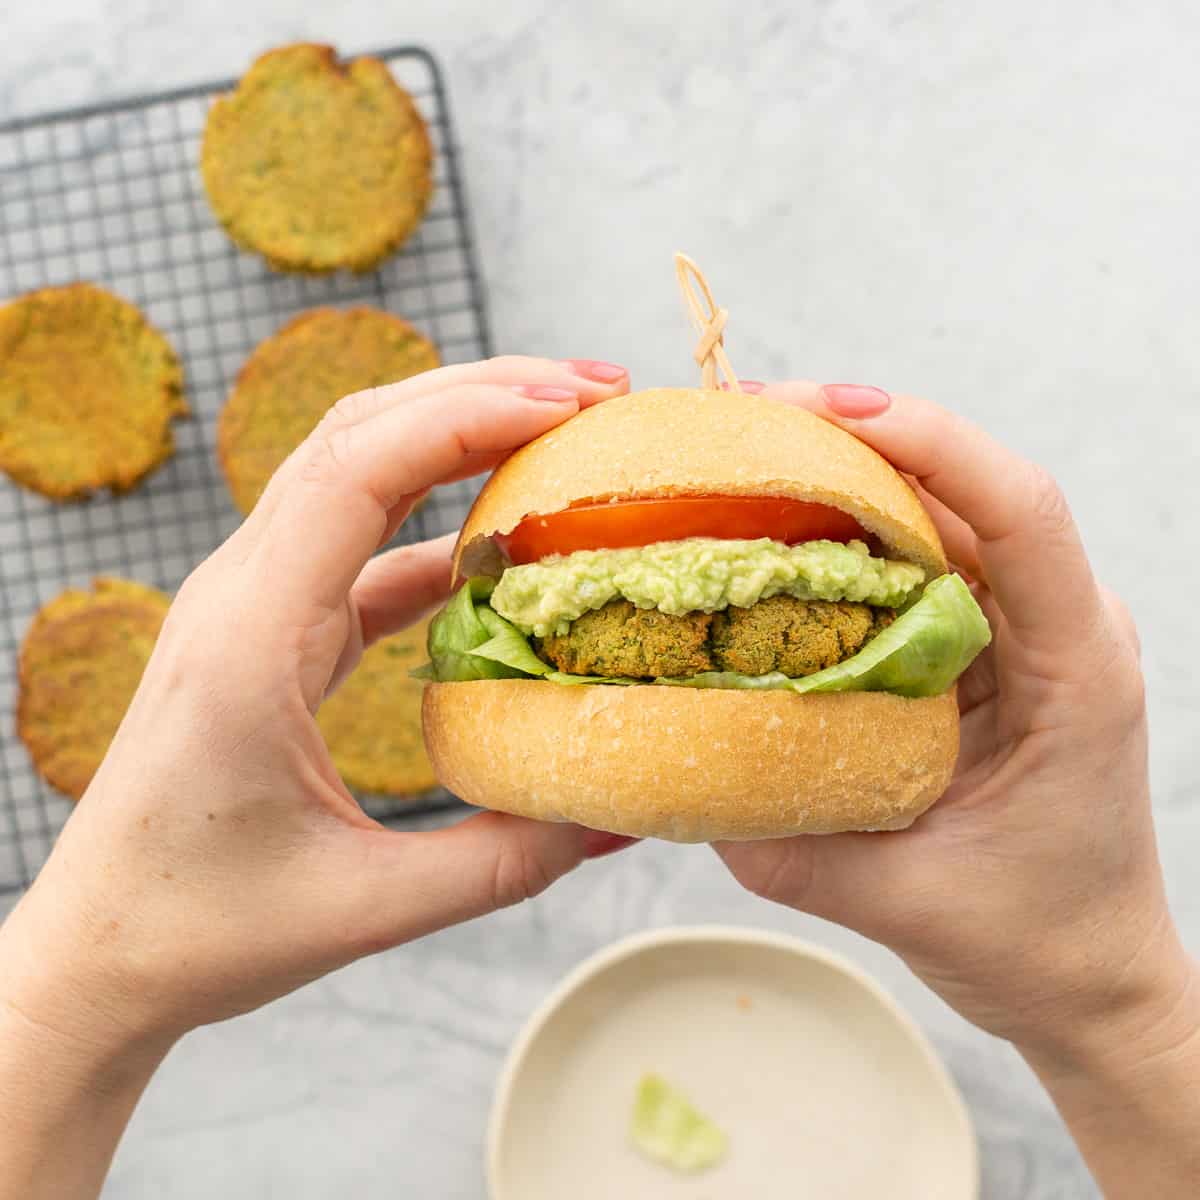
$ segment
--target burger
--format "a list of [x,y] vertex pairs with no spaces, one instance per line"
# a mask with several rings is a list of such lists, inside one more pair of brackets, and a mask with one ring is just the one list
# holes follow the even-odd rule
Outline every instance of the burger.
[[986,620],[963,579],[950,571],[935,526],[906,480],[871,448],[809,412],[764,397],[707,389],[655,389],[620,397],[586,410],[511,455],[490,477],[464,523],[452,560],[458,589],[430,626],[422,723],[428,751],[442,784],[471,804],[545,820],[570,821],[616,833],[689,842],[906,828],[942,794],[951,778],[958,750],[957,679],[991,638]]

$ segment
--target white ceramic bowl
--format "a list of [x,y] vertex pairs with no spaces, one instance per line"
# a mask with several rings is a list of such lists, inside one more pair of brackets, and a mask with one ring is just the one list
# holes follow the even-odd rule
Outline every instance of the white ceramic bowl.
[[[605,949],[576,968],[537,1010],[513,1045],[498,1084],[489,1127],[488,1178],[492,1200],[641,1200],[645,1198],[768,1200],[978,1200],[977,1147],[963,1099],[926,1038],[886,993],[857,967],[820,947],[773,933],[715,926],[669,929],[638,935]],[[674,1085],[729,1135],[729,1154],[716,1168],[694,1175],[679,1175],[643,1158],[628,1142],[628,1125],[638,1080],[652,1070]]]

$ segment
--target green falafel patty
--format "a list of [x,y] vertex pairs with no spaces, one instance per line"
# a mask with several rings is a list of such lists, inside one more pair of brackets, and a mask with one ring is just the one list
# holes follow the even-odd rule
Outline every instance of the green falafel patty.
[[616,600],[573,621],[565,634],[532,641],[538,655],[557,670],[568,674],[644,678],[679,678],[710,671],[729,671],[755,676],[778,672],[793,678],[806,676],[850,658],[895,618],[891,610],[848,601],[802,600],[779,594],[745,608],[733,606],[716,613],[695,612],[677,616],[636,607],[627,600]]

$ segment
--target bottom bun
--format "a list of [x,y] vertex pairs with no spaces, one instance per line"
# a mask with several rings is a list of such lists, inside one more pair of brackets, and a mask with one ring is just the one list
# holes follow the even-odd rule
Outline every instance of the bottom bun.
[[470,804],[542,820],[575,822],[595,829],[680,842],[763,839],[805,833],[907,828],[949,785],[958,751],[958,711],[954,692],[933,698],[909,699],[883,693],[798,694],[644,686],[560,685],[543,681],[499,680],[432,684],[426,688],[423,711],[426,746],[442,784]]

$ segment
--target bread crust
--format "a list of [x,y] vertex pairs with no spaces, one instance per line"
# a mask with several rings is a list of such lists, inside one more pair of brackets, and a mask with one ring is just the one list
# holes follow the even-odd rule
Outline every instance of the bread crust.
[[517,451],[490,477],[463,526],[453,566],[459,575],[499,574],[504,565],[491,535],[510,532],[525,516],[556,512],[582,500],[698,494],[782,496],[832,505],[853,515],[892,555],[924,565],[931,579],[948,568],[934,524],[906,480],[880,455],[847,432],[805,410],[764,397],[687,388],[661,388],[615,398],[587,410]]
[[615,833],[685,842],[757,840],[803,833],[904,829],[937,800],[951,780],[958,749],[959,725],[955,692],[921,700],[874,692],[815,694],[686,689],[663,686],[560,685],[534,679],[429,684],[424,695],[423,720],[427,748],[442,785],[472,804],[542,820],[569,821]]

